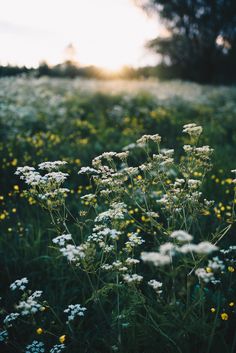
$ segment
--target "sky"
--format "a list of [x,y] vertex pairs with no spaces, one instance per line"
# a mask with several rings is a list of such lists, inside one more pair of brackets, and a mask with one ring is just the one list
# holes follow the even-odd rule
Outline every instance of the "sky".
[[0,0],[0,64],[13,64],[31,66],[37,66],[39,62],[46,60],[50,65],[59,63],[67,58],[65,49],[71,42],[76,50],[76,59],[82,65],[94,65],[113,70],[118,69],[125,65],[142,66],[156,63],[158,58],[144,47],[146,41],[157,36],[161,29],[156,17],[149,17],[139,8],[135,5],[133,0],[4,0]]

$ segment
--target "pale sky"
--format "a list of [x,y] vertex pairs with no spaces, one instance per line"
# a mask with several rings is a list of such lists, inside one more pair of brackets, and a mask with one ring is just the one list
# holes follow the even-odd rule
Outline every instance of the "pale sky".
[[0,64],[14,64],[32,66],[37,66],[40,61],[45,60],[50,64],[60,63],[65,57],[64,49],[69,43],[73,43],[77,53],[77,60],[84,65],[91,64],[110,69],[117,69],[125,65],[139,66],[157,63],[157,57],[144,48],[145,42],[157,36],[161,29],[156,17],[149,18],[142,10],[135,6],[133,0],[0,0]]

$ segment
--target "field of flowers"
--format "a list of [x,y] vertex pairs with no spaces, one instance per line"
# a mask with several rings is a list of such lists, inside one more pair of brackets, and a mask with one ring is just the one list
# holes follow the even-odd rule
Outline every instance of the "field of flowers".
[[21,352],[130,353],[234,353],[236,349],[236,231],[235,227],[236,181],[236,88],[203,86],[176,81],[165,83],[153,81],[109,81],[14,78],[0,79],[0,179],[0,352],[15,353]]

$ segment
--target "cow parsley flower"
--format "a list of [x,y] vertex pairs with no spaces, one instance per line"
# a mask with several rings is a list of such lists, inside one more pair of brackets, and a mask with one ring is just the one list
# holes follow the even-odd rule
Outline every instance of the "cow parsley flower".
[[41,342],[34,340],[31,344],[26,347],[25,353],[44,353],[45,351],[44,344],[45,343]]
[[65,161],[56,161],[52,162],[45,162],[38,164],[39,169],[42,170],[52,171],[53,170],[57,170],[62,166],[66,165],[68,163]]
[[43,306],[39,303],[38,304],[37,298],[40,298],[42,294],[42,291],[34,291],[29,297],[24,300],[20,301],[18,305],[16,307],[21,313],[22,316],[25,316],[37,313],[38,311],[42,309]]
[[68,321],[66,322],[72,321],[78,316],[84,316],[84,313],[87,309],[79,304],[70,304],[67,309],[64,310],[64,312],[68,314]]
[[183,131],[184,133],[188,133],[191,137],[196,137],[200,136],[203,130],[201,126],[199,126],[194,123],[189,123],[191,124],[187,124],[183,126]]
[[162,293],[162,289],[161,289],[163,285],[163,283],[153,279],[149,281],[148,280],[148,285],[152,287],[155,291],[157,294],[161,294]]
[[58,344],[54,345],[50,350],[49,353],[59,353],[63,351],[66,347],[64,344]]
[[60,246],[64,246],[66,242],[72,240],[72,238],[71,234],[65,234],[58,236],[52,239],[52,242]]
[[180,242],[189,242],[193,239],[192,235],[191,235],[186,232],[181,230],[178,230],[171,233],[170,237],[175,239],[179,241]]
[[19,313],[11,313],[7,315],[3,321],[3,322],[6,326],[10,327],[12,326],[12,322],[16,320],[20,315]]
[[171,258],[169,255],[165,255],[157,252],[143,252],[142,251],[141,256],[142,261],[146,262],[150,262],[151,263],[155,266],[163,266],[171,263]]
[[127,284],[134,283],[138,284],[143,280],[143,276],[137,275],[139,274],[135,274],[129,275],[131,274],[126,274],[122,276],[124,277],[123,278],[124,282],[129,283]]
[[14,282],[10,285],[10,289],[13,291],[17,289],[21,290],[25,290],[26,286],[27,283],[28,285],[28,280],[25,276],[24,278],[15,280],[15,282]]
[[201,280],[206,283],[208,283],[215,279],[214,276],[215,275],[211,272],[207,272],[204,268],[198,268],[195,272],[195,273],[198,277]]

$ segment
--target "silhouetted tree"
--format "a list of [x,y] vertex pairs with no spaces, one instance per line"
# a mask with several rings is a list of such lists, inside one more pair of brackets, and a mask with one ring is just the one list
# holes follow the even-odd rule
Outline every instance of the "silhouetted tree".
[[231,81],[236,80],[236,72],[235,68],[236,60],[236,0],[137,0],[135,1],[146,10],[158,13],[160,18],[167,29],[167,35],[163,37],[158,37],[148,43],[148,46],[157,52],[162,55],[163,62],[166,66],[170,66],[175,69],[176,75],[187,79],[191,79],[203,82],[224,81]]

